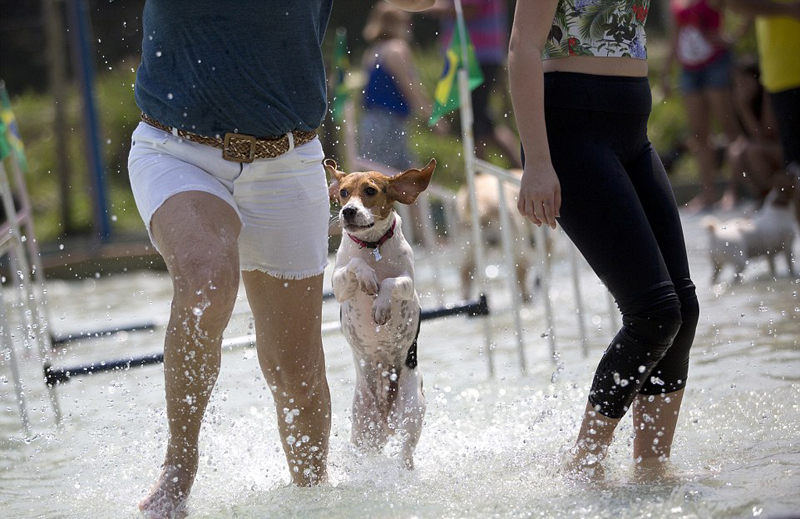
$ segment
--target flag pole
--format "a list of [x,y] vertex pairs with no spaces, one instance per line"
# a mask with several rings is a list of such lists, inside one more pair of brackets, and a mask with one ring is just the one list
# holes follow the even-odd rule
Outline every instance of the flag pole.
[[[461,66],[457,72],[460,102],[460,113],[463,149],[471,213],[471,231],[478,284],[481,294],[486,294],[486,286],[485,259],[478,213],[475,183],[475,162],[473,124],[474,120],[468,76],[468,69],[469,65],[466,29],[461,0],[454,0],[456,15],[456,25],[455,30],[459,31],[461,59]],[[491,329],[491,324],[488,319],[484,319],[483,323],[485,339],[485,345],[490,379],[494,377],[495,372],[493,354],[493,345]]]

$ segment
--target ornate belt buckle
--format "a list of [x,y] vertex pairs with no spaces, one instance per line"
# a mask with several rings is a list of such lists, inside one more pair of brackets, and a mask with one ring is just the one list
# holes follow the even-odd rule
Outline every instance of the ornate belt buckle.
[[[253,136],[234,133],[225,133],[222,154],[224,159],[226,160],[244,163],[252,163],[255,157],[256,145],[256,138]],[[249,143],[249,153],[245,154],[238,152],[234,146],[241,143]]]

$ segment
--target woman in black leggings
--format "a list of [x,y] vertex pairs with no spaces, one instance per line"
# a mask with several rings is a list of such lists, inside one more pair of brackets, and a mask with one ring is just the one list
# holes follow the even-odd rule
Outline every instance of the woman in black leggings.
[[[635,430],[634,459],[642,466],[662,467],[670,451],[688,372],[689,353],[700,313],[689,269],[678,211],[666,173],[646,134],[651,102],[647,73],[644,27],[649,0],[579,2],[518,0],[511,39],[509,61],[512,100],[526,158],[519,199],[519,210],[537,225],[545,224],[555,228],[556,218],[618,302],[624,324],[606,350],[596,370],[570,468],[597,472],[620,419],[632,407]],[[582,29],[598,4],[613,20],[622,20],[617,28],[606,25],[602,34]]]

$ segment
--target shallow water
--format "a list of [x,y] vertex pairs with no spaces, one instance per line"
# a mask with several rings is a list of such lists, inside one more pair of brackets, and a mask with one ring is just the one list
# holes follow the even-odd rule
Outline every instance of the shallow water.
[[[227,350],[203,432],[201,466],[190,502],[191,517],[309,517],[332,518],[387,517],[790,517],[800,513],[800,282],[786,277],[782,260],[778,261],[779,279],[771,279],[764,261],[749,266],[744,284],[711,286],[705,236],[696,217],[683,220],[702,312],[668,478],[652,484],[637,480],[631,458],[632,427],[629,419],[623,420],[607,461],[606,481],[592,484],[564,479],[558,469],[562,456],[574,440],[594,367],[615,330],[604,289],[584,264],[580,270],[590,347],[589,359],[581,356],[565,237],[557,235],[551,297],[556,316],[557,363],[550,360],[541,294],[523,310],[528,374],[520,376],[512,322],[502,280],[491,282],[490,305],[502,312],[492,317],[497,375],[489,380],[483,350],[482,321],[455,316],[423,323],[419,353],[429,407],[413,473],[397,468],[391,452],[366,456],[355,451],[348,442],[354,373],[348,347],[339,333],[324,336],[333,406],[329,485],[313,489],[292,488],[279,441],[274,410],[252,349]],[[23,438],[7,363],[0,358],[0,517],[83,518],[137,517],[136,506],[157,476],[166,436],[161,367],[155,366],[78,378],[58,388],[65,426],[54,429],[34,356],[23,364],[35,435]],[[167,274],[141,272],[74,282],[48,282],[50,326],[59,333],[106,328],[114,324],[166,319],[171,291]],[[53,363],[62,366],[160,351],[164,328],[70,344]],[[418,282],[425,307],[437,306],[429,264],[421,253],[418,257]],[[457,300],[457,275],[448,263],[440,274],[440,283],[451,288],[444,300]],[[242,336],[252,328],[247,316],[238,316],[226,336]],[[325,321],[335,321],[339,310],[335,302],[325,302]],[[454,264],[457,254],[443,248],[441,257]],[[236,309],[247,310],[243,298]]]

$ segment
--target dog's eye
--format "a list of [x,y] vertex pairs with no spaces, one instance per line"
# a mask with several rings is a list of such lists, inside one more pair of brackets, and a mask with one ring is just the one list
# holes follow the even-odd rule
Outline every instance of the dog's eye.
[[377,194],[377,189],[371,186],[369,186],[364,189],[365,194],[369,196],[373,196]]
[[339,196],[342,198],[347,198],[349,195],[347,189],[341,189],[339,193]]

